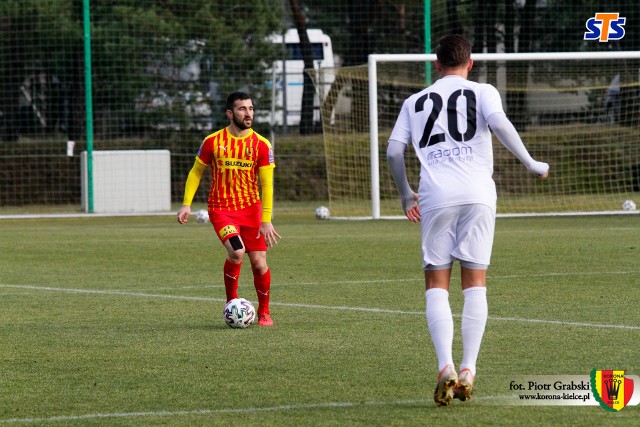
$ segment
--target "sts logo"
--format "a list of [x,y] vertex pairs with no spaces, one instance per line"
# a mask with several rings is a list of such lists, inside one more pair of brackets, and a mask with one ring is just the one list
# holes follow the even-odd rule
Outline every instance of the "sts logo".
[[619,13],[596,13],[595,17],[591,17],[586,23],[587,30],[584,34],[584,40],[604,42],[608,42],[610,40],[621,40],[625,34],[624,26],[626,22],[626,17],[619,17]]

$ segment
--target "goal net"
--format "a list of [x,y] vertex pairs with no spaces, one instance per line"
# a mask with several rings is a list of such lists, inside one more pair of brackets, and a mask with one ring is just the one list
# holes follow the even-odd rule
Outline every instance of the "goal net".
[[[494,137],[494,179],[498,189],[498,215],[559,214],[622,212],[622,203],[628,199],[640,201],[640,52],[600,52],[594,53],[500,54],[475,54],[469,79],[494,85],[501,93],[504,109],[533,157],[550,164],[550,178],[544,181],[538,180]],[[421,90],[438,78],[434,65],[435,55],[408,54],[404,55],[370,55],[368,65],[325,70],[322,75],[312,72],[318,85],[330,72],[333,84],[322,100],[322,114],[330,209],[333,217],[382,217],[403,215],[395,186],[386,163],[387,141],[403,102],[410,95]],[[410,184],[417,190],[420,166],[410,146],[406,158]]]

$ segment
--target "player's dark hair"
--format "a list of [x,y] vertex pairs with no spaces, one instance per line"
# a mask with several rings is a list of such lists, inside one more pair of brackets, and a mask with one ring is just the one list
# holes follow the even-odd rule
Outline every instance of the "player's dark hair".
[[465,64],[469,61],[471,53],[471,45],[467,39],[463,36],[454,34],[445,36],[439,39],[438,43],[435,49],[436,55],[442,66],[449,68],[455,68]]
[[233,111],[233,109],[235,102],[239,100],[243,101],[246,100],[251,99],[250,95],[244,92],[234,92],[229,95],[226,100],[226,110],[230,110]]

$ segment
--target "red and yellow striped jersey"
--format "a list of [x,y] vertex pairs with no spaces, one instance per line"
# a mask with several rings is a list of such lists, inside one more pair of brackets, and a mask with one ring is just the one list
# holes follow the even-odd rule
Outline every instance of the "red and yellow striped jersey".
[[229,133],[228,129],[224,128],[206,137],[201,145],[196,157],[206,165],[211,166],[211,173],[212,181],[208,201],[209,209],[234,211],[251,206],[260,200],[259,189],[259,168],[266,167],[275,167],[273,150],[269,141],[265,138],[251,129],[247,136],[240,138],[236,138]]

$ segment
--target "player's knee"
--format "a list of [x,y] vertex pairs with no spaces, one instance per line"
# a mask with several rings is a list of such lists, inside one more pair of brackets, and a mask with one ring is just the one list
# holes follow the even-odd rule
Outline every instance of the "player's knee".
[[258,261],[260,262],[255,262],[251,265],[253,273],[255,274],[262,275],[266,273],[268,269],[268,267],[266,263],[266,261]]
[[268,266],[266,260],[266,256],[252,256],[251,259],[251,267],[254,274],[263,275],[268,270]]
[[244,251],[240,250],[242,251],[228,251],[228,257],[230,261],[237,264],[242,262],[244,257]]

